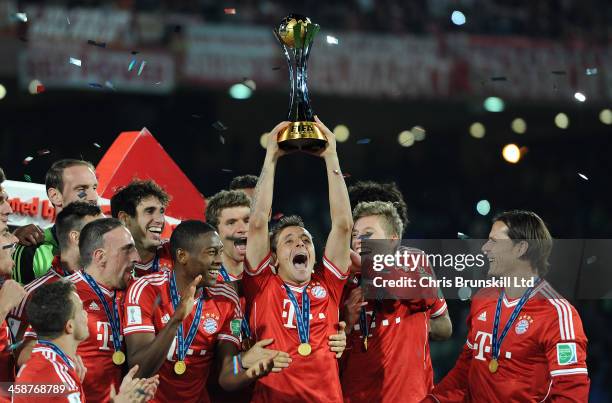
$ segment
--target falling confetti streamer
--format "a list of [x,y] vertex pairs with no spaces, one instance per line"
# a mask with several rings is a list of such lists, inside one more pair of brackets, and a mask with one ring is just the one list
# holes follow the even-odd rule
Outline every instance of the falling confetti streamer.
[[331,45],[336,45],[340,42],[339,41],[336,37],[329,35],[327,35],[326,38],[327,43]]
[[26,13],[16,13],[15,16],[17,20],[24,22],[24,23],[28,21]]
[[106,87],[114,91],[116,91],[115,87],[114,86],[110,81],[106,81],[105,84]]
[[32,156],[28,156],[23,160],[23,164],[26,165],[34,159]]
[[155,85],[159,85],[163,82],[159,81],[161,82],[156,82]]
[[81,67],[81,60],[76,58],[70,57],[69,60],[70,64],[72,64],[76,66]]
[[51,153],[51,151],[47,149],[42,149],[37,152],[39,156],[42,156],[47,155]]
[[587,68],[586,71],[586,75],[590,76],[593,75],[597,75],[598,71],[598,69],[596,68]]
[[225,140],[224,136],[220,135],[219,137],[221,144],[225,145]]
[[587,181],[590,179],[585,175],[581,173],[578,173],[578,176],[584,180]]
[[94,142],[93,145],[97,148],[101,148],[101,146],[97,143]]
[[195,114],[190,115],[194,118],[199,119],[201,118],[201,115]]
[[590,256],[586,261],[587,264],[589,265],[595,263],[597,260],[597,256]]
[[234,8],[224,8],[224,13],[227,15],[235,15],[236,13],[236,9]]
[[102,88],[104,87],[101,84],[97,83],[88,83],[89,86],[93,88],[103,89]]
[[221,121],[217,121],[212,124],[212,126],[213,128],[219,131],[224,131],[228,129],[228,127],[224,125]]
[[68,16],[66,16],[66,19],[69,26],[71,24]]
[[225,168],[221,169],[222,172],[228,173],[232,173],[233,171],[233,170]]
[[457,232],[457,238],[460,239],[465,240],[463,239],[468,239],[471,238],[467,235],[461,232]]
[[370,138],[364,138],[359,140],[358,139],[357,144],[368,144],[372,141],[371,140]]
[[146,65],[146,61],[142,61],[138,72],[138,76],[140,76],[143,70],[145,65]]
[[93,40],[89,40],[88,39],[87,44],[103,48],[106,48],[106,43],[104,42],[97,42]]
[[133,68],[136,62],[135,58],[134,60],[133,58],[132,61],[130,63],[128,67],[128,71],[131,71]]

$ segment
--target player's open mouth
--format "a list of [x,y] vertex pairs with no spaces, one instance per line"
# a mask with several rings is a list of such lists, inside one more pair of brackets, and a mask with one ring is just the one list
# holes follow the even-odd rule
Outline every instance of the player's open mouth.
[[147,231],[152,235],[154,239],[160,239],[163,228],[164,227],[156,226],[151,226],[147,228]]
[[299,252],[293,257],[292,262],[295,268],[299,270],[306,270],[307,266],[308,259],[308,255],[304,252]]
[[209,269],[209,271],[208,272],[210,277],[217,278],[219,276],[220,270],[221,269]]
[[242,254],[246,253],[247,239],[246,237],[242,237],[238,238],[233,238],[234,243],[234,247],[238,250],[238,252]]

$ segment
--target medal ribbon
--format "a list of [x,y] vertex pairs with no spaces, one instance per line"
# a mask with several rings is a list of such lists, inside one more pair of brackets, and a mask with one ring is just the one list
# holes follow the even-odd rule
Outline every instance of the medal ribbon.
[[[242,332],[246,338],[250,338],[251,336],[250,325],[249,327],[248,318],[246,312],[244,312],[244,317],[242,321],[241,322],[241,328]],[[224,266],[221,266],[220,273],[224,281],[224,282],[228,283],[232,282],[232,281],[227,271]]]
[[[183,332],[183,323],[180,324],[177,330],[177,355],[178,361],[184,361],[188,350],[194,339],[200,322],[204,298],[206,294],[204,288],[201,295],[198,300],[197,306],[194,318],[189,329],[186,340],[184,339]],[[170,291],[173,308],[176,309],[180,302],[177,290],[175,273],[173,270],[170,279]]]
[[515,321],[523,307],[526,303],[533,289],[542,281],[539,277],[535,283],[534,287],[528,288],[519,301],[514,309],[499,338],[497,338],[501,313],[501,309],[502,301],[505,295],[504,290],[502,290],[498,299],[495,314],[492,337],[492,355],[493,359],[498,360],[501,345],[514,321]]
[[111,327],[113,339],[113,347],[115,351],[121,351],[120,326],[119,315],[116,300],[116,290],[113,294],[113,311],[112,313],[101,289],[95,280],[87,273],[83,271],[82,274],[87,283],[97,296],[103,307]]
[[38,342],[39,344],[44,345],[52,349],[70,368],[74,369],[74,365],[72,361],[56,344],[48,340],[39,339]]
[[151,273],[155,273],[159,271],[159,263],[160,259],[158,251],[156,249],[156,253],[151,267]]
[[302,308],[299,307],[297,300],[294,295],[291,289],[287,285],[283,283],[283,287],[284,286],[289,299],[293,305],[296,312],[296,320],[298,331],[299,338],[301,343],[308,343],[310,335],[310,302],[309,298],[307,294],[307,287],[305,287],[302,293]]

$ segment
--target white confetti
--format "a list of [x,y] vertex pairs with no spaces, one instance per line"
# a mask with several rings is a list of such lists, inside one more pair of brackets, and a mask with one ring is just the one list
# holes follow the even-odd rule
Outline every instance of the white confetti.
[[333,36],[329,35],[327,35],[326,40],[328,44],[332,44],[337,45],[339,42],[337,38]]
[[586,75],[596,75],[598,73],[598,69],[596,68],[586,68]]
[[27,156],[24,160],[24,162],[29,162],[33,160],[33,157],[31,156]]
[[587,181],[589,180],[587,176],[581,173],[578,173],[578,176],[583,179]]
[[81,61],[82,60],[71,57],[70,56],[69,63],[75,65],[79,67],[81,67]]
[[574,98],[578,101],[580,102],[584,102],[586,101],[586,97],[583,93],[579,92],[577,92],[574,94]]
[[15,16],[17,19],[25,23],[26,22],[28,21],[26,13],[16,13]]

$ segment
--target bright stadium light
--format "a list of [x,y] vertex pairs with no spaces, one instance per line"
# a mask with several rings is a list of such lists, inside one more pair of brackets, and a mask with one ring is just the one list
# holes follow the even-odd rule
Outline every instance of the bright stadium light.
[[424,128],[420,126],[414,126],[411,130],[411,131],[414,136],[415,141],[420,141],[424,140],[426,136],[426,132]]
[[483,199],[478,202],[476,206],[476,209],[479,214],[485,216],[489,214],[491,207],[489,201],[485,199]]
[[409,147],[413,145],[415,141],[415,137],[413,133],[413,132],[406,130],[401,132],[400,132],[398,136],[398,140],[399,144],[403,147]]
[[340,124],[341,125],[337,125],[334,129],[333,132],[338,142],[344,142],[349,138],[350,132],[347,126]]
[[478,139],[483,138],[485,135],[485,128],[483,124],[479,122],[475,122],[470,126],[469,131],[471,136]]
[[502,152],[503,159],[510,163],[514,164],[519,162],[521,158],[521,152],[519,148],[516,144],[509,144],[505,146],[504,145]]
[[262,134],[260,138],[260,144],[262,148],[266,149],[267,147],[267,137],[269,133],[267,132],[266,132]]
[[556,126],[561,129],[567,129],[569,125],[569,120],[568,116],[564,113],[559,113],[555,116],[554,121]]
[[511,122],[511,127],[514,132],[518,134],[523,134],[526,132],[527,126],[525,120],[521,118],[516,118]]
[[612,123],[612,110],[608,109],[605,109],[601,111],[599,115],[599,118],[601,122],[607,125],[611,125]]
[[501,98],[497,97],[489,97],[485,99],[484,104],[483,104],[486,111],[491,112],[501,112],[505,109],[505,105],[503,100]]
[[451,17],[451,21],[456,25],[461,26],[459,25],[464,25],[466,22],[466,16],[460,11],[456,10],[452,12]]
[[586,101],[586,97],[583,93],[579,92],[577,92],[574,94],[574,98],[578,101],[580,102],[584,102]]
[[242,83],[238,83],[231,86],[229,90],[229,95],[234,99],[247,99],[251,97],[252,91],[248,86]]
[[7,92],[5,87],[1,84],[0,85],[0,100],[4,98],[5,97]]

